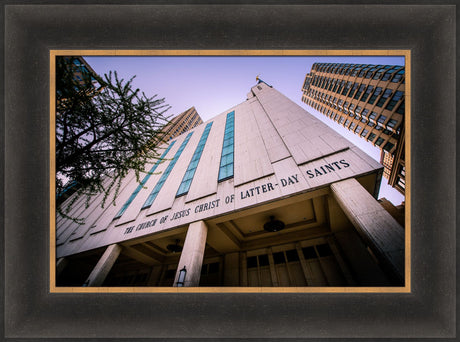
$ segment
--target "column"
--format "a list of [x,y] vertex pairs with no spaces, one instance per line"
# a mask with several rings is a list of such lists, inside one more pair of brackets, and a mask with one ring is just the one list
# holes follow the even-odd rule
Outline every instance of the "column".
[[361,185],[357,180],[352,178],[332,184],[331,189],[334,197],[348,218],[352,223],[360,235],[368,245],[381,263],[384,268],[388,270],[400,282],[404,282],[405,243],[404,230],[399,224]]
[[240,255],[240,285],[246,287],[248,286],[248,282],[247,263],[247,253],[245,252],[241,252]]
[[198,221],[190,224],[187,233],[174,281],[174,286],[176,286],[179,276],[180,270],[186,267],[186,275],[184,285],[190,287],[199,286],[201,271],[205,248],[208,229],[204,221]]
[[113,245],[108,246],[106,250],[100,259],[87,279],[84,284],[84,286],[101,286],[111,269],[118,257],[122,249],[120,245],[116,244],[111,244]]
[[277,274],[274,261],[272,248],[269,248],[268,251],[269,266],[270,270],[271,277],[272,283],[274,287],[279,287],[278,275]]

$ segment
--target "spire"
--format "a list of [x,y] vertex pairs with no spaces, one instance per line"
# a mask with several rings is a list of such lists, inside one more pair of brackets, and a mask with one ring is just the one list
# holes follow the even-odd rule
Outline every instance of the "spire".
[[272,86],[268,84],[259,77],[260,75],[259,73],[256,77],[257,84],[262,83],[263,83],[272,88]]

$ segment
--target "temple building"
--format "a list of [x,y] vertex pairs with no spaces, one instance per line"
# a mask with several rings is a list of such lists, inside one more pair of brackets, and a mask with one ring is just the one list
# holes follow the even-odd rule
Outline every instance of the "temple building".
[[404,123],[405,111],[405,67],[398,65],[382,65],[339,63],[314,63],[310,72],[306,75],[302,90],[302,101],[323,114],[327,117],[381,149],[381,161],[385,169],[383,176],[387,179],[389,184],[403,194],[405,193]]
[[377,200],[383,169],[379,163],[274,88],[260,80],[250,91],[244,101],[165,143],[162,148],[162,158],[147,165],[148,174],[138,183],[133,172],[124,179],[114,205],[101,206],[103,195],[96,196],[87,204],[83,198],[70,198],[64,204],[74,201],[69,215],[83,219],[82,224],[63,217],[56,218],[56,287],[96,286],[101,287],[124,286],[167,287],[305,287],[403,286],[405,281],[405,248],[404,229]]

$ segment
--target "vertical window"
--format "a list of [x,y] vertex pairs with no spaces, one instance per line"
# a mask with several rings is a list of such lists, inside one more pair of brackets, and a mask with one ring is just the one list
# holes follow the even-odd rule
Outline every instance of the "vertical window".
[[359,85],[358,83],[354,83],[353,86],[353,87],[348,96],[351,98],[352,98],[355,92]]
[[349,107],[350,115],[354,114],[355,104],[351,104]]
[[377,87],[375,90],[368,103],[371,104],[373,104],[378,96],[379,96],[382,91],[382,88],[381,87]]
[[379,137],[376,142],[375,144],[378,146],[380,146],[384,141],[384,139],[380,137]]
[[386,121],[387,117],[383,115],[380,115],[380,116],[377,121],[382,124]]
[[403,76],[405,72],[403,68],[402,70],[398,71],[392,79],[391,82],[396,83],[400,81]]
[[393,128],[395,127],[398,122],[397,120],[392,119],[391,118],[387,124],[388,127]]
[[365,102],[368,97],[374,88],[373,86],[369,85],[366,90],[360,101],[361,101]]
[[361,69],[360,73],[359,73],[358,77],[363,77],[365,73],[369,68],[365,68]]
[[388,142],[384,145],[383,149],[387,151],[391,151],[391,150],[394,146],[395,145],[389,142]]
[[341,93],[343,88],[345,84],[345,80],[342,80],[339,85],[339,89],[338,87],[337,92],[339,94]]
[[359,98],[364,90],[366,86],[365,84],[362,84],[359,88],[354,98],[355,99],[359,99]]
[[[392,76],[392,74],[397,70],[393,69],[385,73],[381,80],[384,81],[388,81]],[[396,68],[398,67],[393,67]]]
[[147,208],[151,206],[162,187],[173,168],[174,167],[182,152],[185,148],[193,133],[194,132],[190,132],[182,143],[175,155],[166,169],[163,173],[160,179],[145,202],[142,208],[143,209]]
[[189,190],[192,181],[197,167],[203,151],[205,145],[212,125],[212,121],[206,125],[199,142],[194,153],[187,169],[178,190],[176,196],[179,196],[187,194]]
[[405,104],[404,99],[396,111],[398,113],[403,115],[405,112]]
[[376,69],[377,68],[373,68],[371,69],[366,73],[365,78],[367,79],[371,78],[372,75]]
[[234,111],[227,114],[222,152],[218,178],[219,182],[233,177],[234,167]]
[[339,81],[337,80],[333,80],[335,81],[334,85],[334,89],[333,87],[332,92],[336,92],[337,88],[339,85]]
[[177,141],[173,141],[163,153],[156,163],[153,165],[149,172],[143,179],[139,185],[137,187],[132,194],[119,211],[114,218],[115,219],[121,217],[126,210],[132,202],[134,199],[144,186],[150,177],[154,172],[158,166],[163,160],[164,158],[175,143]]
[[383,105],[391,95],[392,94],[392,90],[390,89],[386,89],[383,94],[382,96],[377,103],[376,106],[380,107],[384,106]]
[[342,93],[342,95],[346,95],[350,89],[352,85],[352,82],[350,81],[348,81],[345,88],[344,89]]
[[403,96],[404,94],[404,92],[400,91],[396,91],[394,95],[388,104],[385,108],[385,109],[390,110],[392,110],[394,107],[399,101]]
[[335,78],[334,80],[333,78],[332,81],[331,81],[328,89],[327,90],[331,91],[336,82]]
[[378,114],[375,112],[371,112],[370,116],[369,114],[369,119],[371,120],[375,120],[375,118],[376,118]]

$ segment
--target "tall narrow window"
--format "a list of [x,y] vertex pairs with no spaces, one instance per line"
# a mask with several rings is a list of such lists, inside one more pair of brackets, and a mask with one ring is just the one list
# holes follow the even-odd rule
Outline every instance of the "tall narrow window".
[[396,91],[394,95],[393,96],[390,101],[385,108],[385,109],[390,110],[392,110],[402,97],[403,97],[404,93],[405,92],[400,91]]
[[164,158],[175,143],[177,141],[173,141],[163,153],[159,159],[152,167],[149,172],[143,179],[139,185],[137,187],[132,194],[119,211],[114,218],[115,219],[121,217],[126,210],[140,191],[144,186],[150,177],[154,172],[158,166],[163,160]]
[[345,88],[343,90],[342,95],[346,95],[350,89],[353,83],[350,81],[348,81]]
[[197,147],[194,153],[187,169],[178,190],[176,196],[179,196],[187,194],[189,190],[192,181],[197,167],[203,151],[205,145],[213,122],[209,122],[206,126],[203,132]]
[[382,91],[382,88],[381,87],[377,87],[374,92],[372,96],[370,98],[368,103],[371,104],[373,104],[378,96],[379,96]]
[[359,98],[364,90],[366,86],[365,84],[362,84],[359,88],[354,98],[355,99],[359,99]]
[[163,173],[160,179],[154,188],[144,204],[142,208],[143,209],[147,208],[151,206],[162,187],[173,168],[174,167],[182,152],[185,148],[193,133],[194,132],[190,132],[182,143],[175,155],[166,169]]
[[220,165],[218,179],[219,182],[233,177],[234,167],[234,111],[227,114],[223,145]]
[[382,107],[385,102],[387,101],[388,97],[390,97],[392,93],[392,90],[387,88],[375,106]]
[[360,100],[361,101],[365,102],[369,95],[370,95],[374,88],[373,86],[369,85],[366,90],[364,94]]
[[404,115],[405,113],[405,104],[404,99],[396,111],[398,113]]
[[398,71],[392,79],[391,82],[396,83],[400,81],[403,76],[405,71],[403,70],[405,69]]

